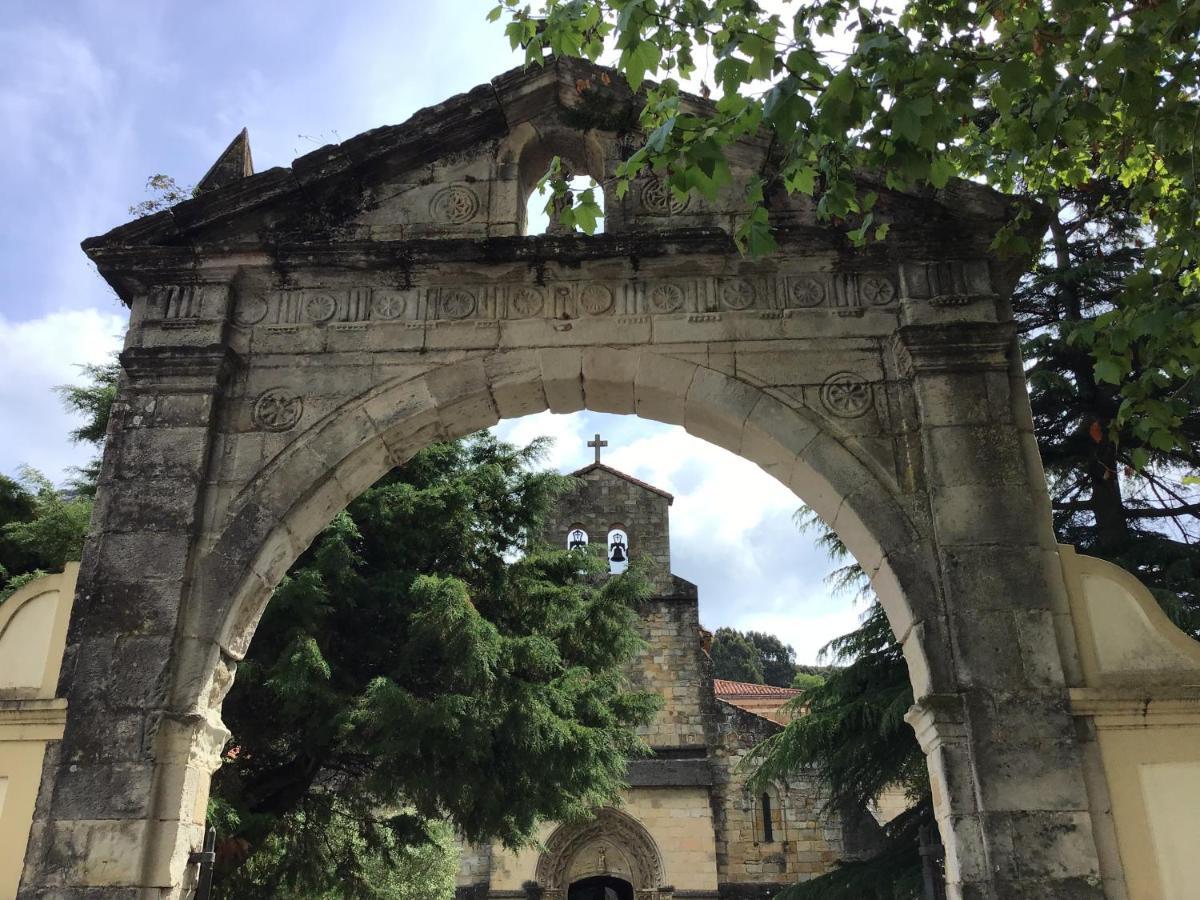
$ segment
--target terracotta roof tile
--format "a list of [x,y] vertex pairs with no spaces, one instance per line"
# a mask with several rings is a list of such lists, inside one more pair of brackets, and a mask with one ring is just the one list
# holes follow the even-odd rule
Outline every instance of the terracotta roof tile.
[[717,697],[722,699],[755,697],[776,698],[786,700],[801,695],[803,691],[795,689],[762,684],[749,683],[719,679],[714,679],[714,692]]

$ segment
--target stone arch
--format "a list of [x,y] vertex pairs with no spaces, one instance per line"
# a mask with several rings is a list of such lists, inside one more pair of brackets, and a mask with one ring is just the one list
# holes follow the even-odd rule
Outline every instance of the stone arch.
[[586,822],[560,825],[547,840],[536,869],[536,879],[538,886],[548,891],[565,891],[573,881],[595,876],[612,875],[626,879],[636,891],[657,890],[669,882],[661,853],[651,834],[632,816],[613,808],[601,808]]
[[[196,639],[216,642],[233,661],[242,657],[271,592],[293,562],[334,515],[390,469],[432,441],[464,436],[507,418],[547,410],[629,413],[686,428],[690,433],[749,459],[793,490],[834,528],[871,578],[906,653],[918,694],[930,689],[937,655],[925,653],[920,638],[936,617],[935,592],[921,563],[921,533],[875,466],[854,453],[806,409],[785,403],[762,389],[710,368],[646,350],[504,351],[435,369],[418,377],[386,383],[351,400],[308,429],[241,491],[231,506],[224,529],[198,567],[197,585],[224,585],[222,591],[204,592],[206,607],[193,618]],[[225,606],[213,609],[214,596],[228,598]],[[217,663],[211,648],[206,648],[207,663]],[[189,678],[184,683],[205,684],[210,680]],[[178,697],[189,707],[199,699]]]
[[892,225],[887,239],[856,249],[803,204],[776,211],[778,251],[758,260],[740,257],[728,234],[745,210],[741,183],[767,166],[768,146],[748,137],[731,157],[735,184],[715,199],[674,197],[653,177],[621,201],[606,195],[606,234],[517,238],[522,156],[563,144],[602,176],[624,152],[620,123],[581,121],[580,89],[593,79],[637,104],[602,68],[564,60],[511,73],[412,118],[312,152],[286,168],[249,176],[248,144],[233,145],[242,162],[214,173],[201,196],[83,243],[131,313],[131,328],[61,679],[71,710],[60,749],[46,762],[21,895],[186,896],[189,854],[202,840],[205,786],[223,739],[219,705],[273,586],[328,520],[383,473],[428,443],[540,410],[629,413],[676,425],[754,462],[788,486],[832,525],[870,576],[904,648],[917,701],[909,717],[927,757],[952,897],[1099,897],[1081,731],[1072,726],[1061,653],[1052,636],[1065,591],[1007,299],[1023,261],[997,257],[992,239],[1011,218],[1010,199],[962,181],[938,191],[902,192],[877,183],[876,218]]

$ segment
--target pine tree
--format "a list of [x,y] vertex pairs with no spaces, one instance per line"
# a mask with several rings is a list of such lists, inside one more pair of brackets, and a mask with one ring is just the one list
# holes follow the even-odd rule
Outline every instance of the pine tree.
[[546,446],[540,441],[520,451],[483,432],[469,441],[434,445],[369,489],[333,522],[293,567],[270,603],[222,711],[233,738],[213,784],[213,814],[226,841],[219,896],[243,897],[286,888],[286,896],[392,897],[371,874],[424,840],[430,822],[445,818],[468,840],[523,844],[542,820],[571,820],[615,799],[624,782],[626,761],[645,750],[633,729],[648,720],[657,698],[629,691],[622,669],[638,649],[635,603],[648,595],[649,585],[636,570],[610,578],[600,558],[538,546],[535,538],[551,505],[572,480],[531,468]]

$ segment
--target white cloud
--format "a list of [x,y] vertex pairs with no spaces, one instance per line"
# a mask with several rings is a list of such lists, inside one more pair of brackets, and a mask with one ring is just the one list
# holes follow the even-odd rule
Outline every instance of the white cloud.
[[95,453],[92,447],[71,444],[66,435],[80,424],[79,418],[66,412],[54,391],[55,386],[79,381],[79,365],[105,363],[120,346],[126,326],[126,316],[90,309],[57,312],[26,322],[13,322],[0,315],[0,436],[0,472],[11,475],[22,465],[31,465],[57,481],[64,479],[71,467],[82,465]]

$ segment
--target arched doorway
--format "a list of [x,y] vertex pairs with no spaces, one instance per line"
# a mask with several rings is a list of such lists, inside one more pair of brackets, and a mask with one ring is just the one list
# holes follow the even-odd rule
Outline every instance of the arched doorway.
[[628,882],[622,879],[610,876],[595,876],[576,881],[570,886],[567,896],[567,900],[634,900],[634,893],[632,885]]

